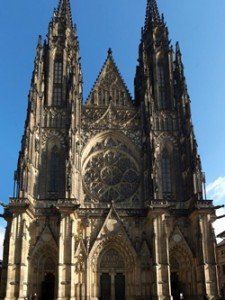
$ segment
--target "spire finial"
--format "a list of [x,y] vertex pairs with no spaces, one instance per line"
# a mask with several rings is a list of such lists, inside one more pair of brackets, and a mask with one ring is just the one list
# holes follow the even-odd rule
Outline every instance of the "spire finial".
[[157,2],[157,0],[147,0],[147,7],[146,12],[145,27],[147,27],[149,23],[149,22],[158,23],[160,22],[160,16],[158,7]]
[[108,57],[111,57],[112,55],[112,49],[110,47],[108,50]]

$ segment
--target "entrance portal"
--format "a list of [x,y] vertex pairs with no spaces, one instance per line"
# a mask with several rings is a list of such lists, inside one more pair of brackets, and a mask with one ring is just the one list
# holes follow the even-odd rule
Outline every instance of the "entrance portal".
[[123,258],[120,255],[116,250],[112,249],[111,249],[106,252],[103,255],[100,261],[100,271],[99,269],[100,277],[100,300],[125,300],[125,273],[125,266]]
[[125,300],[125,278],[124,274],[120,273],[115,274],[103,273],[100,278],[100,284],[101,288],[100,295],[100,300]]
[[118,273],[117,275],[116,273],[115,280],[115,299],[118,300],[125,300],[125,278],[124,274],[120,273]]
[[111,299],[111,276],[107,273],[103,273],[101,276],[100,284],[101,288],[101,298],[99,299],[103,300],[106,300]]
[[46,300],[46,299],[50,300],[54,300],[55,281],[55,277],[53,273],[46,273],[44,279],[43,283],[42,281],[41,296],[41,300]]
[[180,286],[179,277],[177,273],[176,272],[172,272],[171,275],[171,293],[173,297],[173,300],[180,300],[181,287]]

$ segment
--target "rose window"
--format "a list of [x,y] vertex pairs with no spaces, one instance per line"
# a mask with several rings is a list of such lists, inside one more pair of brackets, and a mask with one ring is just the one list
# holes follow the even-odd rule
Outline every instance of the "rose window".
[[85,162],[84,167],[83,181],[85,189],[92,199],[104,202],[117,201],[123,201],[133,196],[137,191],[140,181],[140,177],[136,162],[135,160],[129,152],[126,146],[114,142],[113,144],[104,143],[102,146],[98,144],[96,148],[91,151],[92,153]]

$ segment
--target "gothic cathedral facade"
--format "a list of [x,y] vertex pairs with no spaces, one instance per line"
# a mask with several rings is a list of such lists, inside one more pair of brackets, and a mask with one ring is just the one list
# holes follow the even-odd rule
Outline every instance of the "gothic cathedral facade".
[[39,38],[31,87],[29,95],[27,116],[16,176],[16,193],[5,208],[4,216],[7,222],[4,246],[4,252],[0,299],[8,300],[29,298],[41,300],[133,300],[206,299],[215,300],[219,298],[215,249],[215,237],[212,225],[215,219],[215,208],[211,200],[205,200],[203,187],[204,179],[191,119],[190,102],[185,79],[180,48],[171,46],[166,25],[158,10],[156,0],[148,0],[145,24],[142,31],[135,81],[135,96],[132,98],[119,72],[110,50],[86,103],[83,103],[82,88],[82,75],[77,34],[72,20],[69,0],[60,0],[49,27],[47,41]]

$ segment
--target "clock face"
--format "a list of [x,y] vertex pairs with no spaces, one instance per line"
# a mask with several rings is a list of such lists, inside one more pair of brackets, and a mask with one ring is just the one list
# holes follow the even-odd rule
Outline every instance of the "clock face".
[[182,239],[181,235],[180,234],[176,234],[173,236],[173,240],[176,242],[180,242]]
[[83,175],[83,183],[86,191],[87,191],[91,198],[103,202],[107,202],[116,201],[114,202],[124,201],[131,197],[136,193],[140,183],[140,174],[135,160],[129,152],[127,147],[119,142],[108,138],[107,140],[97,145],[91,152],[91,155],[87,159],[85,163]]

